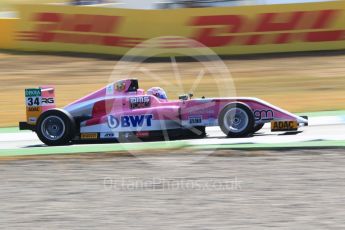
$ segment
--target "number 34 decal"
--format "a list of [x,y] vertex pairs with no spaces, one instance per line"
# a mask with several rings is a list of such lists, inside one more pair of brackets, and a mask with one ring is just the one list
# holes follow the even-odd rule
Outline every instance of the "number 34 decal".
[[42,103],[39,102],[41,102],[39,97],[28,97],[27,100],[27,105],[30,106],[38,106]]
[[49,104],[54,104],[54,98],[49,98],[33,97],[27,97],[26,100],[27,106],[37,106],[44,105],[42,106]]

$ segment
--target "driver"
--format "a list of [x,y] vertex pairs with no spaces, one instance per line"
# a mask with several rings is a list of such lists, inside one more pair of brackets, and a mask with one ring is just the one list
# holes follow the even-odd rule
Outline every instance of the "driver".
[[153,87],[147,90],[147,95],[152,95],[160,99],[162,99],[167,100],[167,96],[165,92],[162,88],[158,87]]

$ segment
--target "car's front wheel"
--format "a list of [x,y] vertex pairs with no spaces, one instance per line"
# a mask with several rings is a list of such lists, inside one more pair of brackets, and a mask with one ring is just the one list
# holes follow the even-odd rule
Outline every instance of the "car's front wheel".
[[253,134],[254,133],[255,133],[262,129],[264,125],[264,123],[260,124],[258,124],[254,126]]
[[66,145],[71,141],[74,136],[75,132],[75,123],[73,117],[67,112],[63,110],[59,109],[53,109],[45,112],[41,114],[37,122],[36,128],[36,132],[40,140],[44,143],[48,145]]
[[253,133],[253,129],[255,122],[253,113],[250,108],[246,105],[242,103],[231,103],[226,105],[220,113],[218,118],[218,122],[222,131],[229,137],[243,137],[247,136],[252,133]]

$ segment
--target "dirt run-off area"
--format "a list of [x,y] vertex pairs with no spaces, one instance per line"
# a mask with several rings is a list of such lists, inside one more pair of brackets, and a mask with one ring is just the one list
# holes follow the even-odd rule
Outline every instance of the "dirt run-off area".
[[[228,150],[200,159],[194,153],[156,155],[136,157],[118,156],[63,158],[50,159],[41,157],[37,159],[0,161],[0,208],[1,212],[0,229],[93,229],[97,230],[106,229],[220,229],[340,229],[344,229],[345,175],[345,157],[343,149],[323,150],[265,151],[236,151]],[[161,167],[153,162],[164,162]],[[193,162],[184,166],[183,162]]]
[[[204,96],[209,97],[232,96],[258,97],[278,106],[293,112],[302,112],[345,109],[345,53],[319,53],[299,56],[287,55],[253,57],[223,60],[229,72],[225,71],[223,66],[218,61],[215,66],[210,62],[183,62],[177,59],[177,63],[168,62],[136,63],[130,62],[121,67],[115,78],[112,74],[114,68],[118,63],[117,59],[90,57],[72,57],[43,54],[1,52],[0,57],[0,80],[1,84],[0,97],[0,126],[15,126],[19,120],[25,120],[24,89],[30,87],[36,87],[40,85],[54,85],[56,89],[56,99],[58,108],[104,86],[113,80],[128,77],[121,74],[132,67],[131,76],[139,79],[141,88],[146,90],[153,86],[160,86],[166,89],[170,99],[177,99],[178,95],[192,91],[196,97]],[[223,74],[217,76],[209,70],[208,65]]]

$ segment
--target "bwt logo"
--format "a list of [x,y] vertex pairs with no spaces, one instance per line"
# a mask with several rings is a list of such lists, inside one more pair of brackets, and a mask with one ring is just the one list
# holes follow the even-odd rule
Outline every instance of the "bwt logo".
[[274,118],[274,112],[271,110],[255,110],[254,112],[254,116],[256,121],[261,120],[270,121],[268,120],[273,120]]
[[153,115],[149,114],[151,115],[141,115],[121,116],[121,118],[119,119],[114,116],[110,115],[108,117],[108,126],[112,129],[120,127],[135,127],[152,126],[152,121]]

